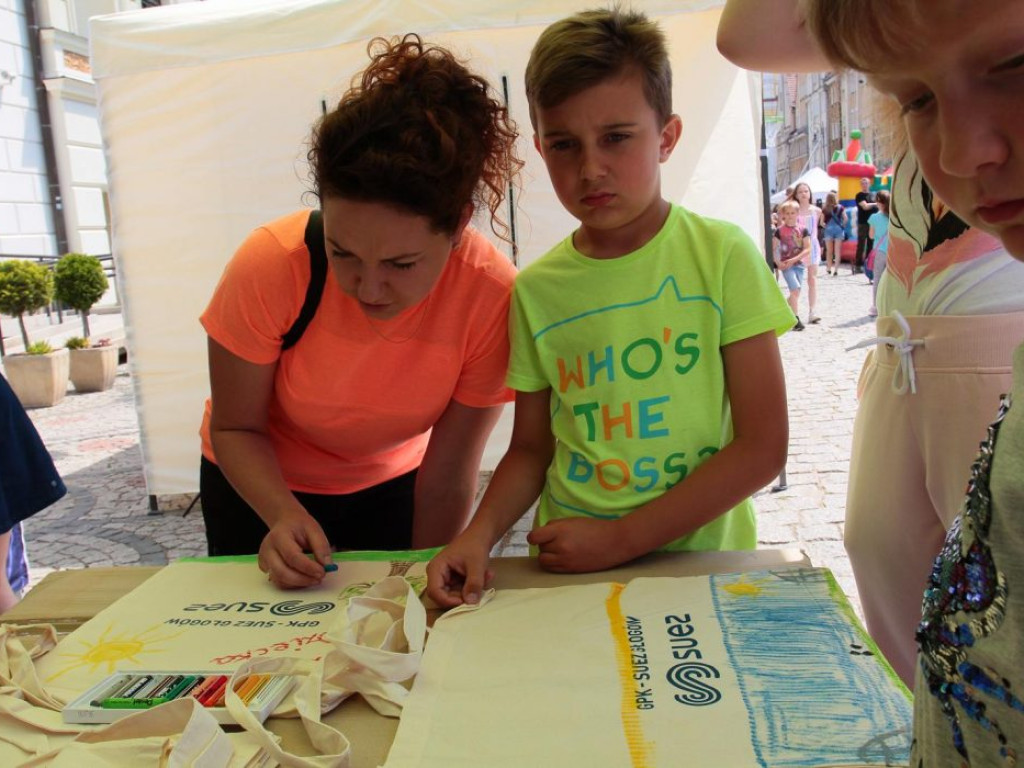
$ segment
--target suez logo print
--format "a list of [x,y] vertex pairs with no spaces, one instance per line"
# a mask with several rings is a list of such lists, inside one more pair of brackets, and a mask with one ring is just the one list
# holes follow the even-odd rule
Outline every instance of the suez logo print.
[[198,603],[189,605],[182,610],[187,611],[220,612],[256,613],[268,610],[271,615],[285,617],[305,613],[312,615],[321,614],[331,611],[335,608],[335,603],[330,601],[310,602],[303,602],[299,600],[289,600],[271,604],[263,601],[226,603],[214,603],[208,604]]
[[[180,610],[200,615],[168,618],[163,623],[174,625],[196,627],[237,627],[269,629],[283,627],[318,627],[321,621],[307,617],[331,612],[337,605],[331,601],[308,602],[297,600],[287,600],[274,603],[263,601],[239,601],[231,603],[193,603]],[[237,614],[250,615],[248,619],[238,619]],[[252,614],[263,614],[258,617],[251,617]],[[302,620],[291,618],[299,616]]]
[[[692,706],[706,706],[716,704],[723,696],[711,681],[720,678],[719,670],[703,660],[694,624],[689,614],[664,616],[664,630],[670,655],[674,662],[663,675],[669,684],[680,692],[673,695],[674,701],[681,705]],[[654,690],[651,685],[653,676],[660,673],[652,669],[659,661],[651,658],[645,638],[645,629],[640,619],[630,616],[625,616],[625,628],[629,646],[633,681],[635,685],[634,706],[639,710],[650,710],[655,708]]]

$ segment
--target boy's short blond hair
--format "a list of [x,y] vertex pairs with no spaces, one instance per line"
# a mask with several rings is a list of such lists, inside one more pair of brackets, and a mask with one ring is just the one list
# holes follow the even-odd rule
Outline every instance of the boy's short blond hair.
[[541,34],[533,48],[526,68],[525,81],[531,124],[537,128],[536,109],[554,107],[580,92],[633,68],[641,74],[645,98],[664,126],[672,115],[671,91],[672,77],[665,36],[656,23],[638,11],[613,8],[583,11],[551,24]]
[[780,204],[778,208],[778,212],[780,215],[790,211],[794,211],[798,213],[800,207],[798,202],[794,200],[787,200]]

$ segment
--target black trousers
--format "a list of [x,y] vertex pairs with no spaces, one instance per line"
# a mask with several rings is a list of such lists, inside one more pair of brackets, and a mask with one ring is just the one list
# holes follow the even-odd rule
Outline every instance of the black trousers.
[[867,223],[857,225],[857,243],[855,261],[855,267],[858,271],[862,269],[873,244],[872,239],[869,237],[870,227]]
[[[416,470],[372,487],[351,494],[327,495],[293,492],[296,498],[322,527],[334,550],[403,550],[411,548]],[[200,496],[210,556],[257,554],[263,539],[270,529],[232,487],[217,465],[202,456],[200,470]]]

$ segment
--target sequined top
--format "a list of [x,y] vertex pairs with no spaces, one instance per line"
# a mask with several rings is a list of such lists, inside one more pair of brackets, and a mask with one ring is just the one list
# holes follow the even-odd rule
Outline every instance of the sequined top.
[[963,512],[949,531],[926,588],[923,605],[923,617],[917,633],[920,651],[915,689],[915,721],[911,765],[922,768],[1013,766],[1024,757],[1024,407],[1010,408],[1012,401],[1024,402],[1024,344],[1014,352],[1014,393],[1006,397],[972,468]]

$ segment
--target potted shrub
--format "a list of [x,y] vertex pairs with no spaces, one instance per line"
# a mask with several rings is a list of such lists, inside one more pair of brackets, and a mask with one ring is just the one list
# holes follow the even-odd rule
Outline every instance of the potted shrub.
[[68,253],[57,262],[54,272],[54,297],[67,306],[80,312],[83,326],[83,335],[87,340],[90,336],[88,317],[91,308],[104,294],[108,287],[108,281],[99,259],[93,256],[79,253]]
[[66,344],[70,354],[70,378],[77,392],[94,392],[109,389],[113,384],[118,362],[118,349],[107,342],[90,345],[89,313],[93,305],[103,296],[108,286],[108,280],[99,259],[94,256],[78,253],[68,253],[59,260],[54,270],[54,294],[56,299],[80,313],[82,321],[84,338],[78,337]]
[[117,371],[119,352],[118,348],[110,343],[110,339],[99,339],[93,345],[84,337],[71,337],[64,344],[69,351],[70,359],[70,379],[76,391],[82,393],[103,391],[112,387]]
[[4,360],[4,368],[11,386],[24,407],[45,407],[54,405],[62,400],[66,393],[69,374],[69,357],[66,349],[54,350],[45,341],[31,344],[24,322],[24,314],[45,307],[52,298],[53,284],[51,272],[41,265],[30,261],[9,260],[0,263],[0,312],[17,316],[25,348],[24,354],[8,354]]
[[24,314],[43,308],[49,303],[53,295],[53,277],[49,270],[35,262],[20,260],[8,260],[0,262],[0,312],[17,317],[25,350],[31,345],[24,322]]

